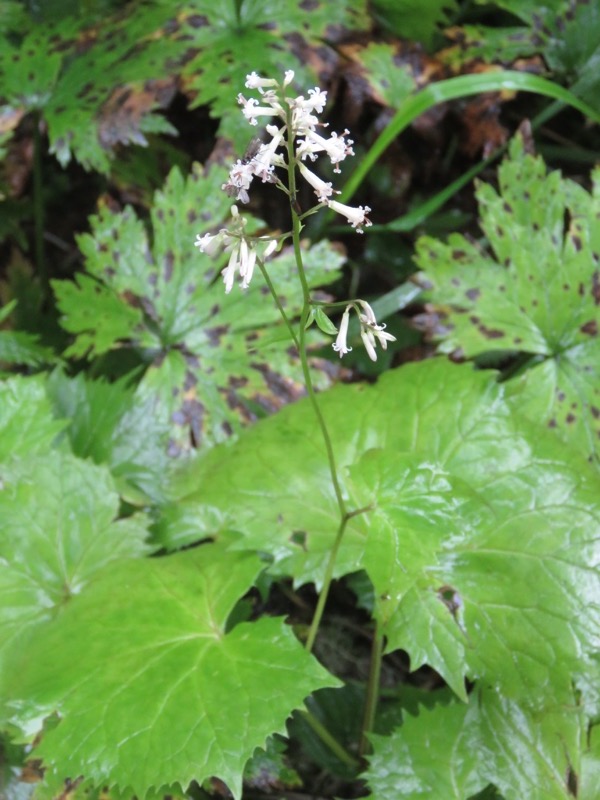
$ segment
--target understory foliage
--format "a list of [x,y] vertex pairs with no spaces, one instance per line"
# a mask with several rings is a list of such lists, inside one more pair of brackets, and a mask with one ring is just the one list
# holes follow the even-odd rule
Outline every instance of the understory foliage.
[[[600,774],[600,169],[576,182],[547,164],[516,134],[498,168],[476,184],[477,216],[468,233],[420,236],[414,248],[415,276],[400,289],[420,303],[413,320],[431,346],[430,357],[380,371],[375,382],[362,381],[339,360],[373,330],[391,359],[402,353],[401,330],[393,327],[399,294],[372,303],[399,339],[357,312],[362,330],[350,328],[342,284],[353,250],[310,230],[297,248],[281,232],[267,265],[277,306],[258,269],[249,287],[225,292],[220,274],[230,257],[193,248],[221,236],[231,215],[231,175],[223,160],[173,166],[148,201],[117,206],[105,193],[76,242],[78,267],[73,276],[50,271],[26,293],[12,271],[2,288],[0,348],[0,729],[0,790],[9,800],[209,798],[303,791],[307,760],[332,777],[321,796],[462,800],[596,800]],[[178,77],[192,105],[209,109],[219,133],[242,150],[235,98],[251,70],[280,77],[282,62],[302,88],[312,86],[302,50],[342,28],[363,32],[369,23],[362,3],[210,3],[194,0],[172,15],[172,4],[152,0],[137,17],[118,12],[90,49],[85,27],[76,16],[30,30],[19,2],[5,3],[7,38],[0,55],[4,146],[30,112],[47,131],[49,150],[64,167],[71,159],[107,175],[118,147],[175,130],[158,109],[168,107]],[[391,32],[405,13],[413,35],[432,47],[460,4],[431,2],[424,24],[412,3],[376,2],[375,13]],[[387,44],[360,56],[371,88],[418,98],[411,70],[395,67]],[[314,597],[333,577],[355,617],[347,623],[325,613],[313,651],[306,644]],[[518,42],[530,55],[541,27],[547,47],[555,29],[524,3],[495,4],[520,18]],[[305,387],[305,369],[280,312],[303,328],[309,367],[329,440],[322,439]],[[588,60],[598,58],[590,44],[574,64],[563,51],[560,62],[585,101],[597,109]],[[349,640],[358,627],[383,658],[361,670]],[[19,324],[22,303],[26,311],[51,306],[57,312],[45,331]],[[267,225],[253,203],[242,209],[245,235],[267,236]],[[578,8],[577,25],[600,25],[588,3],[553,3],[559,16]],[[464,47],[490,48],[494,33],[483,24],[465,29]],[[316,306],[309,319],[296,281],[299,256]],[[338,543],[339,493],[352,511]],[[25,763],[39,771],[29,790],[21,779]],[[332,483],[330,445],[335,455],[339,488]],[[341,204],[322,195],[322,215]],[[7,238],[18,215],[0,231]]]

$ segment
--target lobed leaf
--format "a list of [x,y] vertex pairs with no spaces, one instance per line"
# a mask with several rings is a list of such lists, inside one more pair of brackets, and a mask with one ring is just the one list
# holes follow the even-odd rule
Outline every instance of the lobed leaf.
[[23,644],[39,625],[52,619],[58,609],[68,605],[73,596],[79,594],[95,573],[110,562],[140,557],[148,552],[146,519],[142,514],[117,521],[119,499],[108,469],[79,460],[69,454],[55,451],[2,465],[0,472],[2,490],[0,494],[0,625],[0,685],[11,679],[15,659],[21,655]]
[[[57,709],[62,721],[45,735],[36,752],[50,771],[66,777],[82,774],[97,785],[115,786],[143,797],[149,789],[176,783],[185,788],[189,782],[215,776],[226,782],[235,797],[240,798],[243,768],[257,746],[264,746],[268,735],[284,731],[285,718],[316,688],[337,685],[337,681],[309,656],[281,619],[263,618],[253,623],[241,623],[228,632],[227,620],[237,600],[250,588],[263,567],[256,555],[227,552],[223,545],[212,544],[172,556],[112,564],[66,606],[59,618],[40,629],[9,689],[15,720],[21,724]],[[50,663],[43,655],[50,652],[54,655]]]
[[[487,185],[479,186],[477,193],[481,211],[481,224],[490,250],[472,243],[460,235],[452,235],[445,244],[424,236],[418,243],[417,262],[424,271],[421,281],[431,285],[431,308],[422,322],[432,330],[442,352],[457,352],[469,358],[492,351],[505,355],[521,353],[537,356],[523,375],[508,384],[513,404],[532,419],[542,421],[596,462],[600,456],[600,280],[600,237],[596,218],[600,212],[600,175],[596,175],[592,194],[554,172],[547,175],[543,161],[526,154],[519,139],[513,141],[509,156],[499,169],[499,192]],[[564,232],[565,214],[569,225]]]
[[[494,376],[434,359],[386,374],[374,388],[362,385],[335,388],[321,398],[349,509],[361,511],[348,522],[334,572],[338,576],[365,569],[375,587],[375,614],[383,626],[390,650],[401,648],[410,652],[413,669],[423,663],[434,666],[459,695],[465,697],[464,677],[478,678],[532,707],[569,695],[573,671],[585,668],[597,645],[600,620],[597,609],[600,518],[595,475],[577,455],[566,450],[553,434],[524,419],[507,402]],[[275,572],[292,575],[298,583],[321,582],[340,519],[323,448],[308,404],[299,403],[245,432],[236,444],[209,452],[176,481],[176,496],[156,531],[160,541],[171,548],[233,529],[243,535],[240,545],[273,553]]]
[[[240,424],[276,409],[303,392],[300,365],[289,349],[288,334],[259,274],[245,293],[235,289],[227,296],[217,273],[228,253],[216,261],[194,249],[194,236],[221,226],[230,212],[230,202],[221,188],[226,172],[215,167],[204,175],[198,167],[186,181],[176,169],[171,172],[163,191],[157,193],[152,211],[153,239],[150,243],[145,227],[129,207],[118,217],[104,207],[92,221],[92,233],[80,237],[79,243],[86,260],[87,274],[80,275],[76,282],[53,281],[63,326],[77,337],[67,353],[74,356],[97,355],[126,347],[137,350],[148,366],[136,398],[171,428],[168,450],[174,456],[202,443],[225,440]],[[269,270],[280,299],[291,319],[299,314],[301,302],[297,289],[293,252],[285,251],[269,262]],[[334,281],[344,259],[325,241],[305,251],[305,266],[311,287]],[[329,384],[329,378],[322,370],[317,381],[321,387]],[[256,231],[259,223],[250,217],[248,231]]]
[[53,402],[55,415],[69,420],[65,435],[74,454],[83,459],[89,458],[99,464],[106,464],[110,469],[120,494],[127,502],[146,504],[149,499],[158,500],[163,499],[163,486],[173,461],[168,454],[169,426],[157,416],[151,397],[145,402],[137,394],[134,386],[128,386],[125,378],[112,384],[103,380],[89,381],[82,373],[71,379],[58,370],[49,375],[45,388]]
[[372,736],[374,750],[366,776],[373,793],[369,800],[381,800],[399,793],[407,800],[434,797],[465,799],[494,783],[506,800],[520,800],[524,795],[533,800],[567,800],[573,796],[570,774],[579,772],[578,755],[583,731],[580,717],[576,709],[554,707],[541,714],[532,713],[492,691],[484,689],[473,692],[468,705],[445,701],[430,709],[420,708],[417,715],[405,715],[403,724],[388,737]]
[[31,454],[49,451],[53,441],[66,425],[62,422],[52,419],[51,406],[46,394],[43,377],[29,377],[15,376],[0,382],[0,462],[4,462],[15,456],[24,457]]

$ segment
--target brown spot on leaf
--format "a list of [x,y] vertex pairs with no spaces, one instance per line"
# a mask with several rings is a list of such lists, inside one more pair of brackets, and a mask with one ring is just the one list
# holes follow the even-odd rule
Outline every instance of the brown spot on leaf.
[[592,336],[596,336],[598,333],[598,324],[596,320],[591,320],[580,327],[581,332],[588,335]]
[[595,305],[600,305],[600,272],[595,271],[592,276],[592,296],[594,299]]
[[219,346],[221,341],[221,337],[229,331],[229,325],[225,324],[205,329],[205,332],[208,337],[210,344],[215,347]]
[[560,402],[564,401],[566,396],[564,392],[560,391],[558,391],[557,394],[557,398]]
[[595,420],[600,418],[600,409],[599,409],[595,406],[591,405],[590,408],[591,413]]
[[576,420],[576,416],[571,413],[569,413],[566,417],[566,422],[567,424],[571,424]]
[[453,259],[458,260],[464,259],[466,256],[466,254],[464,250],[462,250],[454,249],[451,254]]
[[473,301],[475,301],[481,294],[481,290],[477,288],[473,288],[468,290],[465,293],[467,297],[468,298]]
[[553,418],[549,420],[548,425],[549,428],[555,428],[557,427],[557,423],[555,418]]
[[582,248],[582,243],[581,238],[577,235],[573,235],[571,238],[573,244],[576,251],[580,251]]
[[478,326],[478,330],[488,339],[497,339],[505,337],[505,332],[497,329],[488,328],[482,324]]

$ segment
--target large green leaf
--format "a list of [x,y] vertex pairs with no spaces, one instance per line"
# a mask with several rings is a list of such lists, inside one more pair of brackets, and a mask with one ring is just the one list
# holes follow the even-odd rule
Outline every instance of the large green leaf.
[[182,786],[214,776],[226,782],[236,798],[240,798],[243,768],[257,746],[264,746],[269,734],[285,732],[285,719],[314,689],[338,684],[304,649],[281,619],[266,618],[227,629],[227,621],[234,604],[251,586],[264,565],[254,554],[228,552],[220,545],[209,545],[168,557],[112,564],[66,606],[60,617],[40,630],[9,690],[15,720],[22,724],[58,709],[62,721],[46,734],[36,751],[52,772],[71,777],[82,774],[100,785],[116,785],[143,797],[149,788],[178,783]]
[[[406,648],[415,667],[425,662],[435,667],[460,696],[464,697],[464,677],[481,678],[528,704],[543,705],[548,697],[567,696],[573,670],[594,651],[600,620],[598,605],[600,528],[596,476],[576,453],[568,451],[553,434],[521,418],[503,398],[504,391],[492,375],[434,360],[386,374],[374,388],[362,385],[336,388],[321,397],[349,509],[364,509],[349,521],[335,567],[336,576],[365,569],[375,587],[376,611],[388,638],[388,649]],[[243,534],[243,546],[273,553],[276,571],[293,575],[297,582],[321,582],[339,518],[324,451],[309,404],[300,403],[251,428],[234,445],[207,453],[178,483],[178,495],[157,530],[161,542],[173,548],[232,528]]]
[[567,800],[573,796],[569,780],[572,771],[578,773],[582,735],[581,718],[576,708],[552,708],[541,714],[534,714],[488,690],[474,691],[468,705],[447,701],[429,709],[421,708],[416,716],[406,715],[402,726],[387,737],[373,736],[374,750],[366,776],[373,793],[369,800],[383,800],[395,796],[408,800],[427,798],[450,798],[464,800],[493,782],[506,800]]
[[592,195],[556,171],[547,175],[543,160],[525,154],[519,137],[512,142],[510,157],[499,168],[499,192],[488,185],[480,185],[477,192],[481,213],[481,222],[491,253],[460,235],[452,235],[446,244],[424,236],[418,244],[417,262],[424,271],[420,280],[431,285],[432,304],[423,321],[441,341],[439,350],[471,357],[490,352],[534,354],[537,358],[523,376],[509,384],[514,404],[531,418],[541,421],[577,446],[589,459],[600,457],[600,231],[596,220],[600,211],[600,173],[596,173]]
[[18,656],[24,640],[34,626],[53,617],[56,611],[82,590],[96,571],[112,561],[138,557],[148,552],[146,519],[143,515],[117,520],[119,499],[108,469],[79,460],[69,454],[54,452],[3,465],[0,469],[0,598],[0,686],[11,677],[11,659]]
[[65,423],[52,419],[51,406],[45,391],[43,377],[24,377],[16,376],[0,382],[0,462],[5,461],[14,456],[22,457],[32,453],[37,453],[49,450],[53,441],[64,427]]
[[[97,355],[126,347],[135,348],[149,366],[138,392],[138,400],[171,426],[170,452],[175,454],[190,448],[190,438],[196,444],[223,440],[242,423],[274,410],[303,392],[300,365],[291,351],[287,332],[259,272],[246,292],[236,289],[226,296],[217,271],[229,254],[216,261],[194,249],[194,236],[222,225],[230,213],[230,201],[221,189],[226,173],[218,167],[203,175],[198,167],[186,181],[176,169],[171,172],[163,191],[157,193],[152,211],[153,243],[149,241],[144,225],[129,208],[117,216],[105,207],[92,221],[92,233],[79,238],[88,272],[79,275],[75,281],[54,281],[54,287],[63,317],[60,323],[77,338],[67,353],[74,356]],[[300,312],[301,302],[293,254],[287,250],[269,262],[269,273],[287,313],[292,317]],[[305,251],[305,265],[311,287],[334,281],[344,259],[325,241]],[[317,383],[326,387],[330,379],[320,370]],[[257,230],[258,222],[250,218],[247,231]]]
[[169,427],[155,412],[155,403],[150,397],[145,401],[138,396],[134,386],[128,386],[124,379],[111,384],[103,380],[87,380],[83,373],[71,379],[57,369],[47,380],[46,389],[53,402],[56,416],[69,420],[65,434],[75,455],[81,458],[90,458],[96,463],[104,463],[109,466],[121,495],[130,502],[145,504],[149,499],[160,500],[163,496],[162,488],[174,460],[168,455]]

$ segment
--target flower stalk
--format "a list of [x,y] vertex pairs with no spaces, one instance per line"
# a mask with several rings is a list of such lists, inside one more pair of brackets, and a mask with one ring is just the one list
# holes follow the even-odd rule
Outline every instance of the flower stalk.
[[[339,513],[339,521],[324,573],[322,586],[306,642],[306,650],[311,651],[314,645],[335,571],[335,564],[348,522],[352,517],[368,509],[349,510],[342,486],[332,440],[313,384],[307,350],[307,329],[315,318],[314,309],[323,307],[323,302],[312,301],[309,282],[304,266],[301,245],[302,220],[322,207],[328,207],[345,218],[358,234],[371,225],[368,206],[351,207],[334,199],[340,192],[308,167],[322,155],[328,157],[335,174],[340,172],[340,165],[348,155],[354,155],[349,132],[325,134],[326,124],[320,122],[318,116],[324,109],[328,94],[318,88],[309,90],[307,95],[290,96],[289,89],[295,75],[289,70],[281,82],[252,73],[247,76],[246,87],[259,93],[258,99],[239,93],[238,100],[245,118],[252,127],[263,121],[269,141],[255,144],[244,158],[236,160],[222,189],[240,203],[247,203],[254,179],[273,184],[287,195],[290,205],[291,231],[282,238],[290,237],[302,296],[300,318],[296,327],[283,308],[264,262],[278,247],[279,239],[252,238],[245,231],[246,220],[240,215],[237,204],[232,206],[230,224],[216,232],[198,236],[195,243],[202,252],[212,255],[229,252],[229,260],[222,272],[226,293],[230,293],[237,278],[241,289],[249,288],[257,263],[297,349],[307,393],[323,439],[332,487]],[[352,350],[348,340],[350,313],[356,313],[360,324],[361,338],[369,358],[377,360],[377,345],[384,349],[396,338],[385,331],[385,325],[378,323],[372,308],[365,300],[346,301],[338,330],[330,323],[326,332],[338,333],[332,348],[341,358]],[[316,194],[317,205],[304,212],[299,208],[297,198],[297,180],[304,179]],[[331,303],[333,309],[341,304]]]

